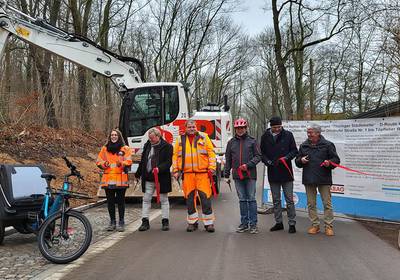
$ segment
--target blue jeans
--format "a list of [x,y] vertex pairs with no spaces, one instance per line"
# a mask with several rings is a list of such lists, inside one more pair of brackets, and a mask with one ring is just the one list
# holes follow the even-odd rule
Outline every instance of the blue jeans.
[[241,225],[248,225],[253,226],[257,225],[257,213],[256,190],[256,180],[252,179],[247,179],[243,180],[235,180],[235,185],[239,200],[240,207]]

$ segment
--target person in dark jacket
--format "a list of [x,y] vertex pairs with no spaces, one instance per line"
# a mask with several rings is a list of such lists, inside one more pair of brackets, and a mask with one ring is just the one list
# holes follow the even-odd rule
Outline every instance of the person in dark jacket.
[[256,181],[257,177],[256,166],[261,160],[261,154],[257,142],[254,138],[247,134],[247,121],[241,118],[234,121],[235,136],[228,142],[225,155],[226,161],[224,169],[224,177],[229,179],[231,168],[239,200],[241,220],[240,224],[236,231],[241,233],[242,232],[249,231],[254,234],[258,233],[257,222],[257,204],[255,194],[256,196]]
[[270,186],[273,200],[274,210],[275,224],[269,231],[276,231],[284,229],[282,218],[281,193],[281,186],[283,191],[286,203],[289,228],[289,233],[296,233],[295,222],[296,215],[294,202],[293,199],[293,179],[292,159],[294,159],[298,152],[294,138],[292,133],[282,128],[282,121],[280,117],[272,117],[270,120],[270,128],[265,131],[261,138],[261,150],[263,163],[267,166],[268,172],[268,179]]
[[169,231],[169,206],[168,193],[172,191],[170,168],[172,164],[172,159],[173,149],[172,145],[166,142],[161,136],[161,132],[155,128],[151,128],[148,133],[149,140],[145,143],[140,162],[135,177],[141,179],[142,187],[142,191],[144,192],[142,206],[142,224],[139,228],[139,231],[145,231],[150,229],[149,218],[149,214],[151,206],[151,202],[154,191],[156,191],[155,178],[155,174],[158,174],[158,178],[160,187],[160,198],[162,214],[162,231]]
[[333,237],[334,233],[332,224],[334,220],[330,188],[332,184],[332,171],[335,167],[335,164],[339,164],[340,160],[334,144],[324,138],[321,134],[321,127],[316,124],[312,124],[307,127],[307,133],[308,139],[300,145],[299,153],[295,161],[296,165],[300,168],[303,168],[302,181],[306,189],[308,212],[312,225],[308,230],[308,234],[316,234],[320,232],[320,224],[317,212],[316,204],[317,188],[321,196],[324,208],[325,235]]

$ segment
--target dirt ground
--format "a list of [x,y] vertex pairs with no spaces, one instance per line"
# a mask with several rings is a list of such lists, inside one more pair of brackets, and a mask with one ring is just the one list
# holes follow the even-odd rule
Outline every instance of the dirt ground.
[[396,224],[380,222],[364,221],[359,221],[361,224],[371,232],[392,246],[399,249],[398,239],[400,228],[400,224]]
[[99,170],[95,164],[96,158],[101,146],[105,143],[106,137],[103,133],[97,132],[92,132],[88,133],[77,129],[54,129],[43,127],[18,127],[4,126],[0,128],[0,164],[42,164],[47,172],[56,175],[57,179],[52,184],[53,188],[59,188],[63,181],[63,175],[68,173],[68,169],[62,157],[67,156],[70,161],[74,164],[84,177],[84,181],[79,182],[77,179],[72,179],[73,186],[73,190],[88,194],[94,199],[87,201],[72,201],[73,205],[77,205],[92,202],[97,200],[96,194],[100,177]]
[[[61,186],[63,179],[63,175],[69,171],[61,156],[67,156],[73,164],[75,164],[85,179],[80,185],[75,179],[74,190],[80,192],[89,194],[94,199],[87,201],[73,201],[74,205],[93,202],[99,199],[96,197],[100,176],[99,170],[95,164],[96,158],[101,146],[105,143],[106,135],[100,132],[86,132],[76,129],[54,129],[34,126],[28,127],[2,126],[0,129],[0,164],[8,163],[12,164],[16,163],[21,164],[41,164],[45,167],[46,171],[52,173],[57,176],[56,182],[53,182],[53,187]],[[400,225],[380,222],[360,221],[363,226],[395,248],[398,248],[398,233],[400,229]]]

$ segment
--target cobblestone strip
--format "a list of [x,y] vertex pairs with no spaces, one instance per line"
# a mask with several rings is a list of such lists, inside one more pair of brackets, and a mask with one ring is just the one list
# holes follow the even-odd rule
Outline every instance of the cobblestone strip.
[[[120,233],[118,232],[106,237],[100,241],[90,246],[88,250],[82,257],[70,264],[62,266],[58,265],[55,265],[51,268],[35,276],[35,280],[56,280],[61,279],[75,268],[76,268],[84,264],[85,262],[109,248],[130,234],[134,232],[139,228],[141,224],[141,220],[138,220],[126,227],[125,232]],[[161,214],[161,210],[156,210],[150,215],[149,219],[150,221],[156,218]]]
[[[66,265],[55,265],[43,258],[38,248],[36,235],[32,234],[25,234],[15,233],[5,237],[4,245],[0,246],[0,279],[37,279],[38,275],[56,266],[57,270],[61,270]],[[105,228],[109,222],[107,207],[104,203],[100,206],[88,209],[84,211],[85,215],[89,220],[92,226],[93,232],[92,244],[82,258],[95,246],[97,242],[111,236],[110,238],[118,237],[121,234],[128,234],[129,230],[123,233],[115,233],[106,231]],[[141,210],[138,205],[126,204],[126,209],[125,218],[127,229],[133,227],[135,221],[140,220],[141,214]],[[157,209],[150,213],[160,213]],[[78,260],[70,264],[78,263],[81,260]]]

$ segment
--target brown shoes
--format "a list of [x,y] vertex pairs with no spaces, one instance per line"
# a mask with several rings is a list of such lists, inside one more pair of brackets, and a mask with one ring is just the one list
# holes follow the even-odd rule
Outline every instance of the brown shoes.
[[326,228],[325,226],[325,235],[328,236],[334,236],[334,232],[332,227],[327,226]]
[[320,232],[320,227],[318,226],[312,226],[308,229],[307,233],[308,231],[308,234],[316,234]]

